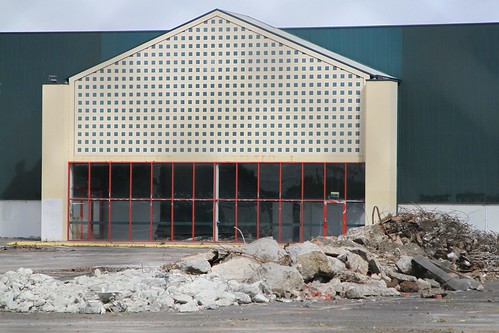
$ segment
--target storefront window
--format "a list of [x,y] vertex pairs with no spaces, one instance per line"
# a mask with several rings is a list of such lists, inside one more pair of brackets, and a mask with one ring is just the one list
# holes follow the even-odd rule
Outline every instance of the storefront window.
[[282,164],[281,189],[282,187],[282,199],[300,199],[302,190],[301,186],[302,182],[301,168],[301,164]]
[[364,163],[153,163],[124,162],[114,163],[86,162],[70,164],[70,186],[68,192],[68,240],[135,240],[140,241],[165,240],[212,240],[247,241],[263,237],[272,237],[281,242],[299,242],[321,235],[339,235],[347,229],[364,223]]

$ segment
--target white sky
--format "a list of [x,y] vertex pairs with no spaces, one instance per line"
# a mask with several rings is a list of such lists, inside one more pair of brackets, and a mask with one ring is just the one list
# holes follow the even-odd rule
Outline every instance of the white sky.
[[404,25],[421,24],[499,22],[499,0],[0,0],[0,32],[45,31],[107,31],[130,30],[168,30],[191,20],[216,8],[247,15],[276,27],[360,26],[381,25]]

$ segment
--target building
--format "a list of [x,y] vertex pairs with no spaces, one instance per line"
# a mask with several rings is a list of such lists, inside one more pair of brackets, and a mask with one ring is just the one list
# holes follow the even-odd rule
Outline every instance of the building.
[[[405,204],[437,205],[442,208],[481,211],[474,224],[485,229],[498,229],[491,221],[498,213],[498,160],[492,153],[498,146],[498,134],[491,129],[497,97],[486,92],[497,87],[497,64],[486,56],[475,63],[469,52],[461,56],[460,51],[481,51],[476,45],[453,45],[453,58],[446,62],[428,52],[435,36],[429,30],[442,30],[447,42],[455,43],[456,30],[466,30],[469,40],[499,33],[498,25],[329,29],[277,29],[242,15],[215,10],[202,16],[102,62],[97,62],[69,76],[68,83],[43,85],[43,139],[40,234],[43,240],[70,239],[140,240],[225,239],[257,238],[271,235],[281,241],[302,241],[321,234],[340,234],[347,227],[369,223],[373,206],[392,213]],[[463,121],[454,116],[472,113],[479,132],[459,132],[460,138],[473,137],[474,143],[452,142]],[[450,181],[474,166],[468,159],[457,174],[453,163],[462,162],[457,146],[465,156],[478,156],[480,163],[488,162],[481,172]],[[484,80],[483,87],[473,89],[473,96],[464,94],[456,105],[450,104],[458,91],[469,88],[478,76]],[[64,38],[77,59],[85,57],[73,47],[72,33]],[[352,49],[333,52],[343,39],[349,40]],[[459,71],[467,74],[471,82],[454,81]],[[427,36],[424,46],[408,43]],[[430,137],[447,137],[444,143],[430,141]],[[380,48],[385,57],[369,57]],[[443,92],[443,98],[429,88],[436,86]],[[22,178],[24,166],[19,164],[17,178]],[[448,68],[431,67],[435,64],[447,64]],[[441,127],[444,121],[448,128],[445,134]],[[454,75],[444,78],[441,71]]]

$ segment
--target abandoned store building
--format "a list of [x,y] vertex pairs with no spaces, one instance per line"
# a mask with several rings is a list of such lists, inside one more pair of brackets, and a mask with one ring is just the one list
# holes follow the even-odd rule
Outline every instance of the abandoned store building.
[[0,237],[38,237],[45,241],[61,240],[82,241],[245,241],[270,236],[281,242],[301,242],[320,235],[338,235],[355,226],[373,223],[372,213],[375,206],[383,213],[394,213],[403,208],[418,207],[463,213],[477,229],[499,231],[499,133],[495,127],[499,120],[499,79],[499,45],[487,42],[497,37],[499,24],[466,24],[427,26],[276,28],[250,17],[217,9],[167,31],[39,33],[0,33],[0,79],[0,108],[11,112],[0,112],[3,141],[0,184]]
[[[340,234],[349,227],[365,224],[364,210],[375,205],[396,209],[394,173],[389,169],[395,169],[397,81],[388,75],[343,57],[250,18],[216,10],[71,77],[67,84],[43,86],[43,154],[42,209],[46,209],[55,233],[49,238],[123,240],[248,239],[271,236],[282,242],[298,242],[320,235]],[[380,126],[384,126],[388,138],[374,130]],[[380,171],[370,175],[365,165]]]

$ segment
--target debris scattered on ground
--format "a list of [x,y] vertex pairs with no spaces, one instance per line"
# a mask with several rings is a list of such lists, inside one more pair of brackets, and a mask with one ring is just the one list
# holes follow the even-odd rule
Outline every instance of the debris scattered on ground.
[[19,312],[60,312],[87,313],[165,311],[190,312],[226,306],[254,303],[267,303],[275,300],[284,302],[314,300],[337,301],[343,298],[356,299],[399,296],[403,294],[415,293],[425,298],[442,298],[454,290],[483,289],[482,283],[497,277],[498,257],[498,239],[496,234],[474,231],[466,224],[446,214],[422,211],[414,213],[407,212],[382,219],[379,224],[352,229],[345,235],[337,237],[318,237],[308,242],[281,247],[271,238],[263,238],[242,247],[217,245],[212,251],[185,258],[179,262],[152,269],[127,269],[116,273],[95,269],[92,276],[80,276],[64,282],[23,268],[0,275],[0,309]]

